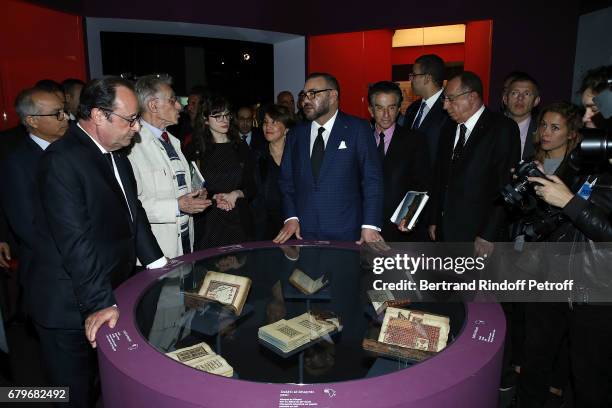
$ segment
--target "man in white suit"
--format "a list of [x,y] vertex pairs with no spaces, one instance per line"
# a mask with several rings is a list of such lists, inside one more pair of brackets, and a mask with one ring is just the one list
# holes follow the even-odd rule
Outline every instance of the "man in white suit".
[[181,151],[179,140],[166,131],[166,127],[177,123],[181,107],[171,87],[172,81],[168,76],[149,75],[140,78],[135,85],[142,115],[140,137],[136,142],[128,157],[132,165],[137,182],[138,196],[147,214],[153,232],[165,256],[171,258],[191,252],[193,247],[193,224],[192,215],[204,211],[212,202],[206,198],[206,191],[200,189],[192,191],[190,169],[189,165]]

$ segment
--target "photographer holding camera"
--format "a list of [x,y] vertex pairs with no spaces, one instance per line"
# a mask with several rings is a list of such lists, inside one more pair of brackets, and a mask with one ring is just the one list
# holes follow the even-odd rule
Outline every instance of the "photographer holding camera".
[[[612,354],[612,308],[606,304],[572,303],[571,298],[569,303],[541,303],[537,305],[526,304],[526,334],[523,366],[521,370],[518,394],[518,407],[543,407],[546,400],[547,389],[554,375],[555,360],[559,357],[560,348],[564,338],[568,339],[574,407],[608,407],[608,388],[611,377],[610,358]],[[534,235],[538,241],[583,243],[591,241],[612,241],[612,225],[610,217],[612,210],[612,175],[609,161],[612,156],[612,145],[608,140],[607,129],[581,130],[582,140],[579,146],[565,159],[554,175],[546,176],[531,163],[522,165],[519,172],[533,188],[535,194],[540,200],[539,207],[548,205],[549,228],[541,229]],[[610,67],[603,67],[589,72],[583,81],[583,103],[594,101],[597,105],[599,95],[609,91],[609,80],[600,72],[610,72]],[[503,194],[507,202],[511,202],[521,195],[521,183],[516,183],[517,190],[505,189]],[[589,127],[604,123],[603,119],[586,113],[582,122]],[[587,269],[592,266],[585,263],[580,273],[588,274]],[[590,111],[608,111],[598,105]]]

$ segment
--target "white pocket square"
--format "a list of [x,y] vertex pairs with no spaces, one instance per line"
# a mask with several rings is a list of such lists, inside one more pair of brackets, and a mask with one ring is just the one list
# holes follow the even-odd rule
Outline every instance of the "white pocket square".
[[345,141],[341,141],[340,145],[339,145],[338,149],[346,149],[347,147]]

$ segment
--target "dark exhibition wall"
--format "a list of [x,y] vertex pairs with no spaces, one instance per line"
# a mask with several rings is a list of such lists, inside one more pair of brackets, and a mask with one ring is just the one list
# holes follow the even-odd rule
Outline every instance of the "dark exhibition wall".
[[571,95],[578,18],[581,11],[594,1],[558,0],[535,1],[521,0],[500,3],[483,0],[464,1],[442,0],[434,2],[417,2],[413,1],[378,3],[378,8],[371,3],[365,3],[360,7],[353,1],[340,0],[336,1],[315,0],[308,2],[291,2],[275,0],[220,2],[202,2],[194,0],[179,0],[171,2],[154,2],[147,0],[109,0],[102,2],[91,0],[72,1],[66,0],[39,0],[38,3],[78,13],[88,17],[126,18],[177,21],[245,27],[300,34],[327,34],[387,28],[393,29],[457,23],[489,19],[493,20],[492,55],[490,101],[500,100],[500,83],[507,72],[519,69],[529,72],[540,81],[545,92],[544,101],[570,99]]

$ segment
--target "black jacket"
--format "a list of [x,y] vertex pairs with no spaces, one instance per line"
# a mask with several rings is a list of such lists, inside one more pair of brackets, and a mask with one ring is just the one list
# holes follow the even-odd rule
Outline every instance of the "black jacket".
[[383,218],[382,237],[389,242],[422,241],[426,240],[426,229],[427,219],[423,216],[419,221],[418,228],[414,231],[407,233],[399,231],[396,225],[389,220],[408,191],[430,191],[431,178],[428,146],[425,135],[420,132],[412,131],[407,128],[396,125],[393,135],[382,164],[384,185]]
[[434,186],[430,208],[432,213],[431,224],[437,225],[436,233],[438,240],[449,242],[473,242],[477,236],[491,242],[507,240],[508,219],[500,193],[501,188],[511,181],[511,169],[520,161],[520,139],[518,127],[514,121],[498,113],[485,109],[477,122],[465,145],[462,157],[453,163],[452,159],[457,123],[449,120],[442,130],[437,161]]
[[152,232],[145,212],[137,196],[136,183],[129,160],[120,152],[115,153],[115,161],[125,192],[125,197],[115,177],[113,168],[89,136],[76,126],[71,126],[66,135],[61,139],[49,146],[39,163],[38,188],[41,203],[34,219],[37,236],[31,271],[28,281],[30,298],[29,307],[32,318],[43,327],[65,329],[80,329],[85,318],[92,313],[116,304],[112,290],[133,273],[137,256],[144,266],[160,258],[163,254]]

